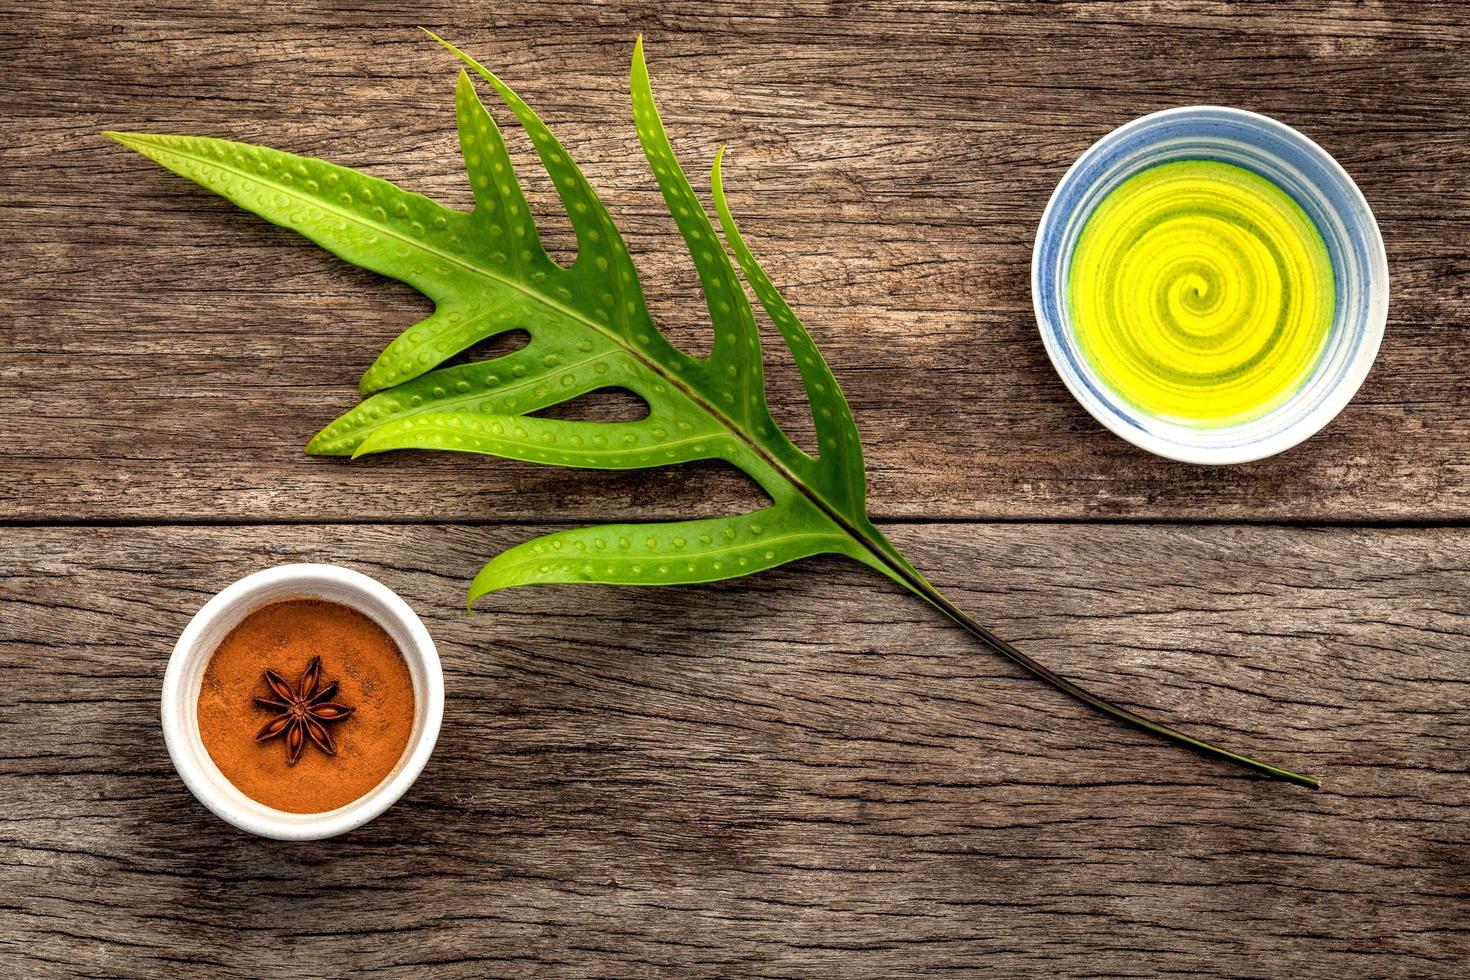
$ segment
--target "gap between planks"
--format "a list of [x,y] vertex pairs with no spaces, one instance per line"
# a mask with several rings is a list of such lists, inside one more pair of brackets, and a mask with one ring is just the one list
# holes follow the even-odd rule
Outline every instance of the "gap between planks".
[[[612,514],[601,517],[563,518],[542,515],[535,518],[423,518],[382,516],[368,519],[306,516],[280,519],[201,518],[144,520],[131,518],[80,518],[72,520],[30,519],[0,519],[0,529],[170,528],[221,527],[369,526],[558,527],[584,527],[602,523],[655,523],[691,519],[685,514],[641,515],[632,521]],[[1003,525],[1058,526],[1204,527],[1276,527],[1286,529],[1449,530],[1470,528],[1470,518],[1357,519],[1315,518],[1256,518],[1073,516],[1064,515],[1042,518],[1007,515],[944,516],[902,515],[873,519],[877,526]]]

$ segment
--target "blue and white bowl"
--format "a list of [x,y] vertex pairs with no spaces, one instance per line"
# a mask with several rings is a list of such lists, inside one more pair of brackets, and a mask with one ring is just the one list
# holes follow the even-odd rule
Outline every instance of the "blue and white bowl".
[[[1110,431],[1151,452],[1175,460],[1205,464],[1241,463],[1280,453],[1316,433],[1346,406],[1368,374],[1379,347],[1387,317],[1389,286],[1386,253],[1374,216],[1352,179],[1324,149],[1292,128],[1263,115],[1227,107],[1193,106],[1164,110],[1132,120],[1095,142],[1067,171],[1051,197],[1039,225],[1032,263],[1033,302],[1042,338],[1055,369],[1081,405]],[[1148,416],[1106,386],[1081,354],[1069,316],[1067,298],[1070,263],[1082,228],[1097,205],[1117,186],[1146,167],[1182,159],[1211,159],[1244,167],[1274,182],[1300,205],[1322,234],[1334,269],[1336,305],[1335,319],[1319,363],[1292,396],[1262,416],[1229,426],[1192,426]]]

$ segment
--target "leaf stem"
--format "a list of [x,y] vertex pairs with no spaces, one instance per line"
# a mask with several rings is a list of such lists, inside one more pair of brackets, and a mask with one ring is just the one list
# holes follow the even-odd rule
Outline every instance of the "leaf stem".
[[1188,747],[1213,757],[1226,760],[1270,777],[1298,784],[1314,790],[1320,789],[1319,780],[1236,753],[1155,722],[1092,693],[1034,660],[980,624],[926,581],[909,581],[910,587],[951,619],[993,650],[1017,664],[1030,673],[1094,709],[1160,737]]

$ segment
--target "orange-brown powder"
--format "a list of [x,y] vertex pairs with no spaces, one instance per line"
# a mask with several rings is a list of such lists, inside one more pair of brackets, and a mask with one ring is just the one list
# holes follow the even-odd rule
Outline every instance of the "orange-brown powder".
[[[415,704],[411,675],[400,651],[389,635],[367,616],[343,605],[323,600],[305,599],[276,602],[249,613],[222,641],[207,664],[198,703],[198,719],[205,748],[225,776],[246,795],[276,809],[298,813],[322,813],[354,801],[376,787],[395,768],[407,745],[413,724]],[[321,687],[337,680],[339,691],[332,699],[356,709],[347,719],[328,725],[337,753],[331,757],[308,741],[296,765],[289,766],[285,736],[258,743],[255,736],[273,713],[252,703],[255,696],[272,696],[264,680],[265,669],[274,669],[294,686],[313,657],[322,657]]]

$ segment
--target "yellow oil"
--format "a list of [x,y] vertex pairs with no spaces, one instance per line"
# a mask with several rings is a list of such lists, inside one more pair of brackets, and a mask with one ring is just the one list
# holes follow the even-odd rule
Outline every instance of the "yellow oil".
[[1242,167],[1210,160],[1179,160],[1150,167],[1123,182],[1105,197],[1085,223],[1072,257],[1068,286],[1069,317],[1084,359],[1117,395],[1150,416],[1192,426],[1228,426],[1258,417],[1284,401],[1307,380],[1322,353],[1333,321],[1335,300],[1331,260],[1320,233],[1303,209],[1274,183]]

